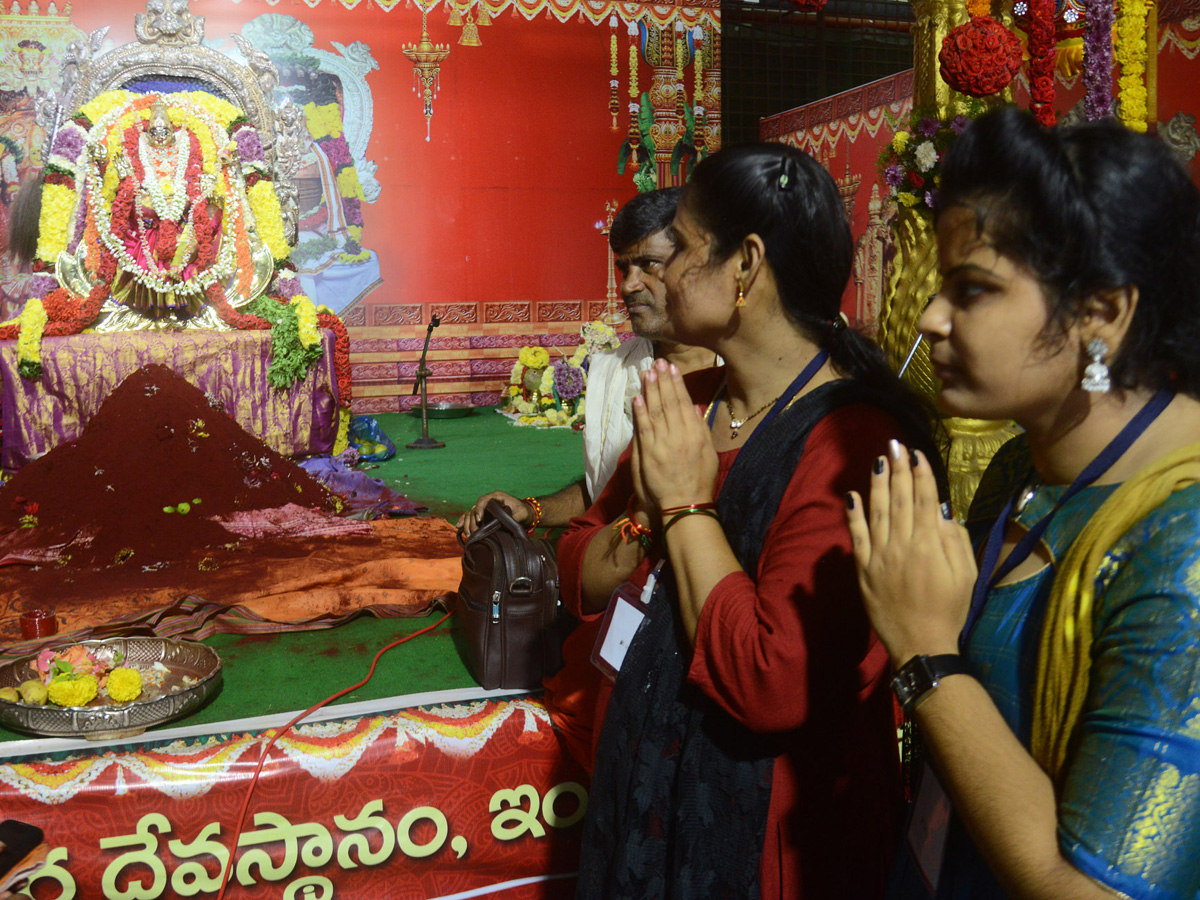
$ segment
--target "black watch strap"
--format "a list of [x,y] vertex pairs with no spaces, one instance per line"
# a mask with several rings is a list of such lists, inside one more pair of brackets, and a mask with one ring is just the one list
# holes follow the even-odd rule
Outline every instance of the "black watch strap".
[[892,685],[901,706],[906,712],[911,711],[937,687],[943,678],[957,674],[970,674],[964,657],[957,654],[943,654],[934,656],[919,655],[912,658],[899,669],[892,680]]

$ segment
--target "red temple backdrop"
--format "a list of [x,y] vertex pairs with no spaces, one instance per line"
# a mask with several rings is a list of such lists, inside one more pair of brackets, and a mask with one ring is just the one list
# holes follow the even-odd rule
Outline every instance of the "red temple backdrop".
[[[272,27],[309,29],[312,49],[328,58],[360,60],[365,51],[375,63],[360,79],[369,91],[369,104],[342,104],[348,134],[363,111],[374,118],[364,157],[377,165],[378,197],[362,203],[362,248],[373,253],[379,277],[348,281],[350,294],[313,297],[340,312],[350,328],[356,414],[405,409],[430,315],[442,317],[432,339],[430,392],[461,402],[495,403],[522,344],[538,343],[572,352],[582,323],[603,313],[609,296],[610,263],[604,229],[610,205],[622,204],[635,195],[632,164],[623,175],[617,171],[618,151],[628,132],[630,21],[685,37],[699,25],[710,42],[719,31],[719,4],[714,0],[677,5],[554,0],[485,0],[491,24],[477,27],[481,46],[459,45],[464,27],[451,24],[450,4],[364,0],[190,0],[192,14],[205,17],[206,41],[238,58],[229,36],[261,16],[271,16]],[[44,38],[43,86],[51,86],[70,29],[76,38],[109,25],[107,47],[134,41],[134,14],[145,11],[145,0],[64,3],[59,0],[57,43]],[[17,42],[52,27],[46,4],[19,0],[19,14],[0,13],[0,70],[9,69],[9,92],[21,98]],[[413,64],[401,51],[421,38],[423,7],[431,41],[449,45],[427,135],[421,96],[414,92]],[[650,91],[654,69],[639,55],[638,92]],[[694,99],[695,67],[687,66],[683,81],[689,104]],[[482,7],[467,0],[456,5],[465,21]],[[710,118],[710,141],[718,139],[719,115]],[[719,111],[719,80],[707,104]],[[617,75],[610,72],[615,37]],[[355,88],[342,77],[343,96]],[[609,103],[617,97],[616,127]]]

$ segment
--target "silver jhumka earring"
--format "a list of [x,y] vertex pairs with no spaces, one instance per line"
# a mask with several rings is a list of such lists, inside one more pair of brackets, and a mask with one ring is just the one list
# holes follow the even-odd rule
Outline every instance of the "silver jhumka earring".
[[1109,391],[1111,386],[1109,366],[1103,361],[1104,356],[1108,354],[1109,350],[1107,343],[1101,338],[1093,338],[1087,345],[1087,352],[1092,360],[1085,368],[1081,385],[1082,389],[1091,393],[1104,393]]

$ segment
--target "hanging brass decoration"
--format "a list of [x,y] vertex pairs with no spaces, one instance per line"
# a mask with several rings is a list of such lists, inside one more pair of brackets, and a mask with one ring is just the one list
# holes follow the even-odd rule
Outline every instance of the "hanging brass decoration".
[[609,21],[611,31],[609,43],[610,57],[609,71],[610,79],[610,94],[608,107],[611,118],[611,130],[618,133],[621,129],[618,120],[620,109],[620,100],[618,95],[619,81],[619,55],[617,30],[617,19],[614,14]]
[[458,41],[460,45],[471,47],[475,47],[482,46],[476,20],[471,14],[469,14],[464,22],[461,35]]
[[450,14],[447,23],[449,26],[460,27],[463,23],[460,9],[454,4],[449,4]]
[[430,40],[427,29],[427,10],[422,9],[422,34],[417,44],[407,44],[402,46],[402,52],[414,65],[414,92],[419,92],[422,98],[427,127],[426,142],[430,141],[430,128],[433,111],[433,102],[440,87],[440,64],[449,55],[450,49],[447,44],[435,44]]

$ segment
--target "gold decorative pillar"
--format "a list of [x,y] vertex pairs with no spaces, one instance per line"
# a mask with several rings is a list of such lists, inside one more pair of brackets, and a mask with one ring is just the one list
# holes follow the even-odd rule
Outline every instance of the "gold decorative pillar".
[[[932,223],[915,209],[900,208],[893,226],[897,252],[879,315],[878,340],[895,371],[905,362],[917,335],[917,322],[940,283],[935,235]],[[926,110],[942,119],[966,111],[965,97],[949,88],[940,76],[937,56],[946,33],[970,17],[962,0],[912,0],[915,18],[912,34],[914,46],[914,109]],[[999,446],[1016,432],[1011,423],[947,417],[944,422],[950,441],[947,462],[954,513],[964,517],[984,469]],[[922,342],[906,370],[905,381],[929,398],[937,392],[926,343]]]
[[719,28],[706,28],[702,45],[703,65],[703,81],[702,102],[698,101],[705,111],[705,129],[704,138],[709,153],[714,153],[721,149],[721,53]]
[[653,112],[653,119],[650,129],[650,135],[655,147],[657,186],[661,188],[672,186],[675,182],[671,172],[671,164],[674,148],[685,132],[685,123],[677,111],[677,96],[678,92],[675,35],[672,27],[661,28],[647,23],[647,37],[645,49],[645,59],[653,68],[652,82],[648,93]]

